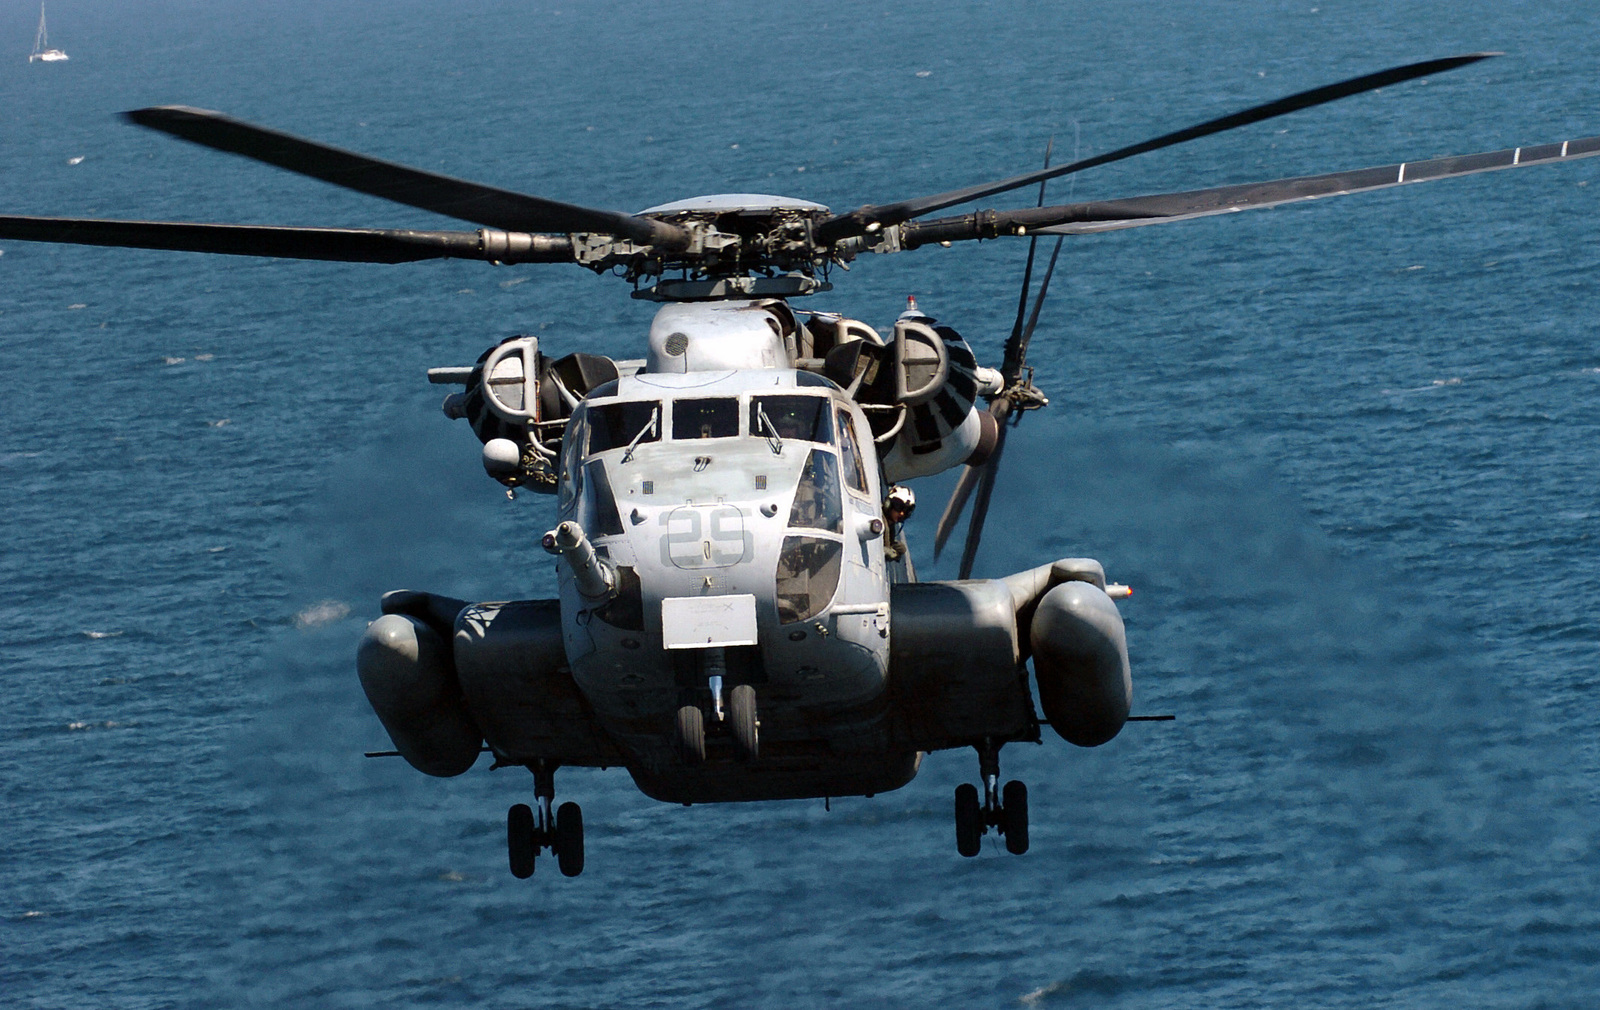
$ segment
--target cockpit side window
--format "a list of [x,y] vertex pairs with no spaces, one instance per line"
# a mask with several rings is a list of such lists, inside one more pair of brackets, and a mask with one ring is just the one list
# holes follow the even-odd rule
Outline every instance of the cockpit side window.
[[865,495],[868,491],[866,471],[863,458],[855,436],[855,429],[849,413],[843,406],[838,406],[836,413],[842,467],[850,488]]
[[580,521],[593,536],[621,535],[624,531],[612,489],[607,478],[604,461],[594,460],[584,466],[584,487],[582,491],[584,502],[583,514]]
[[790,527],[818,529],[839,533],[843,532],[843,518],[838,460],[831,452],[813,449],[809,455],[797,487],[788,523]]
[[738,436],[739,430],[739,413],[737,398],[677,399],[672,406],[672,438],[676,440],[718,438]]
[[[588,407],[586,411],[589,429],[588,454],[594,454],[635,444],[659,440],[662,428],[659,415],[660,401],[618,402]],[[654,430],[649,430],[653,418],[656,422]]]
[[579,466],[588,437],[587,409],[580,407],[569,420],[565,428],[560,455],[558,481],[558,507],[563,514],[571,506],[582,489],[582,474]]
[[[793,395],[766,395],[751,398],[749,430],[753,435],[764,436],[769,433],[769,424],[779,438],[833,444],[830,417],[831,399],[815,396]],[[758,410],[765,415],[765,424],[758,414]]]

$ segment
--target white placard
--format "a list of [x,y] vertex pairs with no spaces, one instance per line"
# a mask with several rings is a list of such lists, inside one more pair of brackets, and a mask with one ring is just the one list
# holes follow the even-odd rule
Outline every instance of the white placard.
[[754,594],[668,598],[662,600],[663,640],[666,649],[708,648],[759,644]]

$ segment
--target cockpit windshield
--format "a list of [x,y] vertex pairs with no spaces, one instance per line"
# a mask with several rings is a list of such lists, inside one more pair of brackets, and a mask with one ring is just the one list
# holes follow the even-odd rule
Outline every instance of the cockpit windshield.
[[712,398],[680,399],[672,404],[672,439],[679,440],[717,438],[738,436],[739,430],[739,416],[738,399],[730,397]]
[[832,426],[830,420],[831,399],[826,397],[799,395],[766,395],[751,397],[749,430],[752,434],[765,436],[770,432],[780,439],[793,439],[832,445]]
[[588,453],[594,454],[641,443],[657,441],[661,437],[660,402],[652,400],[619,402],[589,407],[585,412],[589,430]]

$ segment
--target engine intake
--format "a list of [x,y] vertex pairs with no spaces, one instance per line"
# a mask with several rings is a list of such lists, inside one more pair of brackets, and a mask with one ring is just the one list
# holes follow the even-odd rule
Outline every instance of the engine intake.
[[525,486],[542,493],[555,493],[557,482],[555,463],[567,421],[575,407],[592,389],[618,378],[617,364],[604,356],[576,353],[552,360],[540,352],[537,336],[520,335],[509,337],[484,352],[473,367],[441,367],[429,369],[430,383],[464,385],[464,391],[448,395],[442,405],[445,415],[453,419],[466,419],[484,446],[483,461],[487,474],[507,487]]

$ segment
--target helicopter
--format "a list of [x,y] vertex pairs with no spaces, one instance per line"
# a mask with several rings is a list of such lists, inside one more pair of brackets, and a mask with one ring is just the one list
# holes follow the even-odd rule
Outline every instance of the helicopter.
[[[429,776],[459,776],[490,752],[495,767],[522,766],[534,775],[534,802],[509,807],[506,852],[512,874],[527,878],[547,850],[567,877],[585,869],[584,825],[578,803],[555,804],[554,773],[563,766],[625,769],[647,797],[680,804],[877,795],[907,785],[931,751],[973,748],[981,784],[962,783],[953,795],[957,852],[974,857],[992,830],[1013,854],[1029,850],[1027,786],[1001,780],[999,754],[1006,743],[1041,743],[1045,727],[1077,747],[1105,744],[1137,716],[1120,600],[1131,593],[1091,558],[1059,558],[999,579],[970,579],[1009,428],[1048,402],[1026,361],[1064,238],[1600,155],[1600,137],[1302,177],[1110,200],[1045,205],[1047,181],[1375,89],[1457,69],[1499,54],[1476,53],[1398,66],[1286,97],[1087,158],[1001,180],[840,213],[802,198],[729,193],[678,200],[630,214],[567,204],[397,165],[200,109],[165,105],[124,114],[142,127],[481,227],[471,231],[321,228],[0,216],[0,238],[318,260],[391,263],[454,257],[501,264],[570,263],[629,282],[633,297],[659,303],[641,358],[618,360],[577,350],[553,356],[536,335],[509,335],[468,365],[430,368],[428,381],[450,388],[443,413],[472,427],[486,474],[506,488],[555,497],[557,523],[538,539],[556,566],[558,598],[477,603],[409,589],[386,593],[356,652],[357,675],[377,718],[400,757]],[[968,341],[913,302],[886,328],[790,302],[831,290],[833,273],[860,257],[1009,237],[1030,239],[1015,321],[997,368],[981,366]],[[941,551],[972,504],[957,580],[919,582],[901,526],[916,502],[906,483],[962,467],[934,539]],[[935,212],[1038,185],[1036,205],[930,218]],[[1035,294],[1032,283],[1040,235],[1057,237]]]

